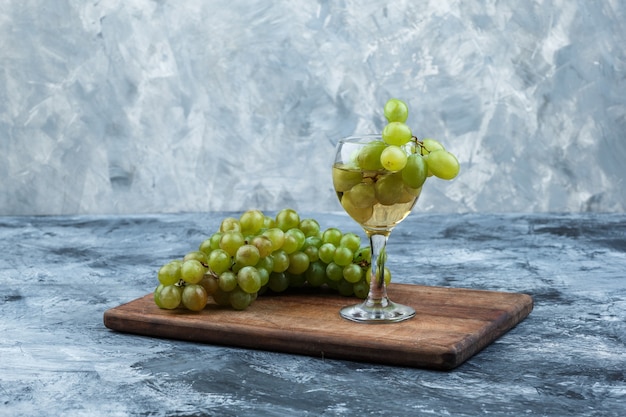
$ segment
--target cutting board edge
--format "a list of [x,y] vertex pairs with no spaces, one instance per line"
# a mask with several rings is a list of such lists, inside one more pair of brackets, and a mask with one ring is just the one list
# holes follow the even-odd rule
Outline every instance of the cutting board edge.
[[[489,326],[485,326],[480,334],[473,334],[460,341],[451,349],[453,352],[452,357],[447,361],[452,362],[457,362],[457,366],[465,362],[472,357],[476,355],[508,332],[513,329],[528,317],[534,308],[534,300],[529,294],[521,293],[507,293],[515,296],[524,302],[518,304],[519,309],[511,311],[503,311],[498,320],[494,320]],[[473,343],[475,339],[480,340],[480,343]],[[487,333],[491,337],[486,338]]]
[[[456,351],[448,346],[432,346],[429,350],[394,349],[388,350],[389,355],[381,356],[376,354],[381,348],[376,345],[353,345],[338,343],[329,336],[320,335],[316,337],[306,333],[298,333],[298,339],[293,339],[288,348],[281,343],[280,330],[265,331],[262,338],[244,338],[250,334],[242,326],[226,328],[209,324],[201,328],[190,326],[178,325],[176,329],[168,329],[164,320],[147,320],[133,313],[124,315],[112,308],[104,313],[104,324],[108,329],[119,332],[163,339],[171,339],[199,343],[301,355],[323,359],[336,359],[396,366],[423,368],[438,370],[450,370],[461,364],[460,357]],[[207,333],[184,333],[175,330],[183,327]],[[150,328],[159,328],[158,337]]]
[[[462,364],[499,338],[526,318],[533,309],[534,302],[530,295],[519,293],[457,288],[451,288],[450,291],[468,293],[477,292],[486,294],[491,293],[510,297],[518,308],[511,311],[504,310],[502,314],[479,334],[470,334],[462,340],[453,345],[437,346],[431,345],[429,350],[413,350],[404,348],[390,351],[388,355],[375,354],[379,346],[362,346],[336,342],[319,334],[312,336],[306,333],[298,333],[299,341],[291,341],[288,348],[279,342],[285,341],[284,332],[279,329],[265,329],[265,338],[252,338],[242,325],[237,325],[235,330],[229,325],[220,330],[219,324],[197,322],[189,323],[177,323],[173,330],[168,327],[167,318],[158,316],[141,317],[139,312],[129,307],[141,300],[151,302],[151,293],[104,312],[104,325],[111,330],[146,336],[252,349],[304,355],[321,358],[326,358],[441,370],[451,370]],[[426,287],[438,291],[446,291],[448,287]],[[413,284],[391,284],[401,288]],[[181,327],[187,331],[180,332]],[[255,343],[250,343],[251,338]]]

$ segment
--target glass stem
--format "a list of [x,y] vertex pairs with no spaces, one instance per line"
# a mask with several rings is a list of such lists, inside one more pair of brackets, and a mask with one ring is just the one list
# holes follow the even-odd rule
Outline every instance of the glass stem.
[[386,258],[386,247],[388,235],[382,234],[375,234],[373,233],[369,235],[371,250],[371,266],[370,287],[368,297],[366,302],[368,305],[386,307],[389,302],[387,294],[384,276],[384,270]]

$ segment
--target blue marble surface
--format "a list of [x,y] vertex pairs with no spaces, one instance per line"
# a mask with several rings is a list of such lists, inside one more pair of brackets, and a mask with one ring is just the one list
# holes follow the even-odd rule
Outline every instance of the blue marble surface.
[[418,136],[439,138],[460,160],[463,169],[457,180],[425,188],[423,210],[431,212],[623,212],[626,208],[626,6],[623,1],[555,0],[504,2],[490,0],[382,1],[368,2],[316,0],[272,1],[217,0],[155,1],[5,0],[0,8],[0,215],[189,212],[258,208],[274,211],[289,206],[304,210],[325,211],[339,209],[330,188],[329,166],[334,145],[341,136],[382,130],[382,106],[389,97],[405,98],[411,109],[409,122]]
[[[156,271],[163,263],[195,249],[230,213],[99,216],[40,216],[0,217],[0,395],[0,416],[262,416],[446,415],[459,416],[493,415],[502,416],[623,416],[626,393],[626,215],[620,214],[461,214],[439,215],[415,212],[395,229],[388,245],[389,264],[397,282],[529,293],[535,301],[534,312],[523,322],[455,370],[444,372],[317,358],[144,337],[113,332],[103,326],[104,311],[147,294],[156,286]],[[302,212],[303,217],[314,216],[323,226],[359,233],[358,226],[344,214]]]

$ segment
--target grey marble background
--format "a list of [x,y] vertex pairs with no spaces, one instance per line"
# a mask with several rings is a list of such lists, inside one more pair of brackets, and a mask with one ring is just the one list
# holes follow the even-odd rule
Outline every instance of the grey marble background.
[[382,106],[388,97],[405,98],[412,110],[409,121],[418,135],[438,138],[459,157],[463,170],[453,182],[428,181],[417,209],[428,212],[468,212],[623,211],[626,207],[626,2],[619,0],[462,1],[458,0],[332,1],[159,0],[89,1],[77,0],[5,0],[0,5],[0,215],[132,213],[294,208],[314,211],[339,210],[330,185],[329,164],[338,137],[382,130]]

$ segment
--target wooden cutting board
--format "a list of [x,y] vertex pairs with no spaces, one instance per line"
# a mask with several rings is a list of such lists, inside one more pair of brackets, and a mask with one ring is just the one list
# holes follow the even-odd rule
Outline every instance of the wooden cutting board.
[[339,316],[339,308],[360,300],[318,290],[291,292],[275,295],[261,295],[247,310],[238,311],[209,304],[200,314],[181,310],[163,310],[154,305],[152,293],[104,312],[104,325],[112,330],[150,336],[307,355],[324,358],[333,358],[414,367],[448,370],[455,368],[508,331],[529,315],[533,307],[533,298],[524,294],[391,283],[387,292],[393,301],[413,306],[417,316],[404,322],[389,324],[365,324],[348,321]]

